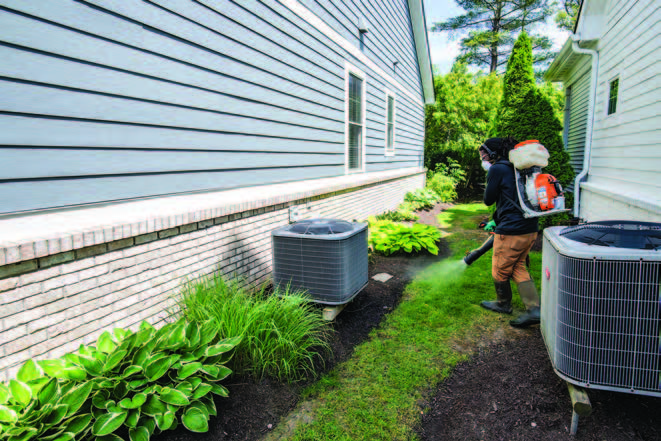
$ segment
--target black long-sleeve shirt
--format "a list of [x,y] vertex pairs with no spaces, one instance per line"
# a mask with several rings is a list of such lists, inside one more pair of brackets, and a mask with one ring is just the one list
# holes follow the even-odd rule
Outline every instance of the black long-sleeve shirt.
[[[494,214],[494,220],[497,224],[495,231],[498,234],[509,235],[519,235],[526,234],[538,231],[538,222],[537,218],[525,218],[519,208],[518,208],[510,201],[519,202],[516,190],[514,167],[507,159],[499,159],[489,170],[487,176],[487,184],[484,195],[484,203],[489,206],[496,203],[496,211]],[[507,199],[504,195],[510,198],[511,201]]]

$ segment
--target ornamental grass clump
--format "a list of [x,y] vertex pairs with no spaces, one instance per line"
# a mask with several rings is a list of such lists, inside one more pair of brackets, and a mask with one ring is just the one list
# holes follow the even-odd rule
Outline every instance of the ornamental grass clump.
[[320,312],[303,293],[277,288],[270,294],[265,288],[255,291],[244,288],[238,280],[226,280],[219,274],[209,279],[191,284],[183,291],[179,301],[180,311],[186,319],[195,322],[212,319],[219,334],[225,337],[242,337],[236,353],[229,365],[236,374],[260,379],[267,376],[283,381],[293,382],[315,374],[317,366],[323,361],[323,357],[330,349],[328,342],[330,326],[323,318]]
[[130,440],[148,440],[153,435],[176,427],[180,422],[192,432],[207,432],[209,417],[217,414],[212,394],[228,397],[228,390],[218,383],[232,372],[224,365],[240,338],[218,340],[216,327],[209,321],[190,323],[182,319],[157,329],[144,321],[136,333],[118,328],[111,332],[103,332],[94,346],[82,346],[76,351],[58,359],[26,362],[7,386],[0,382],[0,440],[15,441],[41,440],[46,441],[89,440],[113,441],[124,440],[127,435]]
[[428,225],[416,223],[410,226],[385,220],[378,220],[373,217],[368,218],[369,226],[369,244],[375,252],[388,255],[400,252],[409,253],[417,253],[424,249],[432,254],[437,255],[439,250],[437,244],[441,237],[439,230],[435,227]]

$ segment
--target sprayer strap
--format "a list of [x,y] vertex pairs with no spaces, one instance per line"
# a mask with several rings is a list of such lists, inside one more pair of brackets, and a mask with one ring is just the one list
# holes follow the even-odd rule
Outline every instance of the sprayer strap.
[[502,193],[502,196],[514,205],[521,213],[525,214],[525,212],[521,206],[520,205],[520,204],[511,199],[511,198],[504,193]]

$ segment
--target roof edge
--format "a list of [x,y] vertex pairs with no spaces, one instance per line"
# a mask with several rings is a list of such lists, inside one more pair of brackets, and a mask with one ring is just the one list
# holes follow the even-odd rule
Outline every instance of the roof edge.
[[408,0],[409,11],[411,19],[413,32],[421,79],[425,104],[431,104],[435,103],[434,88],[431,59],[430,55],[425,13],[423,0]]
[[553,82],[564,81],[564,73],[562,69],[572,53],[572,44],[573,42],[571,36],[570,36],[563,45],[561,49],[554,59],[544,75],[544,79],[547,81]]

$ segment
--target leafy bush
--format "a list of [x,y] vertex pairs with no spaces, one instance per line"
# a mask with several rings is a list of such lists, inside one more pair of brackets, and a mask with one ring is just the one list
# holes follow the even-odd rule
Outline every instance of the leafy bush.
[[53,441],[78,440],[122,440],[115,432],[127,431],[131,440],[147,440],[155,433],[175,428],[180,420],[187,429],[196,432],[207,432],[209,416],[217,414],[210,392],[227,398],[229,392],[218,383],[232,372],[223,364],[230,358],[228,354],[239,341],[239,337],[217,341],[217,329],[211,322],[189,323],[182,319],[166,325],[158,330],[143,321],[137,333],[117,328],[112,333],[104,332],[99,338],[95,346],[81,346],[78,351],[58,359],[35,362],[31,359],[23,365],[8,387],[0,382],[0,440],[21,441],[36,440]]
[[456,63],[449,74],[434,76],[434,84],[436,103],[426,108],[425,131],[425,166],[430,170],[436,170],[437,164],[452,164],[451,159],[460,165],[460,169],[466,173],[466,179],[457,182],[456,192],[461,196],[473,196],[481,192],[484,181],[484,172],[481,167],[477,147],[492,134],[494,121],[502,94],[502,79],[494,73],[489,75],[470,73],[465,65]]
[[428,172],[428,178],[432,178],[434,174],[442,174],[446,176],[452,180],[456,184],[460,183],[466,179],[466,171],[462,167],[460,163],[456,161],[451,158],[447,158],[447,163],[437,163],[434,172]]
[[181,312],[186,319],[195,322],[202,322],[211,318],[220,336],[227,337],[243,336],[234,357],[229,365],[237,374],[251,376],[257,379],[268,376],[287,381],[295,381],[315,372],[315,360],[322,360],[322,352],[328,350],[329,325],[303,294],[277,288],[269,295],[264,288],[255,292],[243,288],[238,280],[228,281],[217,275],[207,280],[188,285],[178,302]]
[[457,187],[459,183],[465,180],[466,173],[458,162],[448,157],[447,160],[448,164],[442,163],[436,164],[436,170],[428,172],[426,187],[433,191],[438,195],[441,202],[449,202],[457,199]]
[[440,239],[440,233],[438,229],[430,225],[416,224],[409,226],[389,221],[379,221],[372,217],[369,220],[369,243],[375,251],[388,255],[399,252],[404,252],[409,253],[418,252],[424,249],[435,255],[438,255],[438,248],[436,244]]
[[439,195],[434,191],[430,189],[426,188],[420,188],[412,192],[408,192],[405,196],[405,202],[410,203],[412,208],[416,210],[433,207],[440,199]]
[[389,211],[378,215],[376,217],[377,220],[388,220],[397,222],[400,221],[414,221],[418,219],[418,216],[414,214],[412,208],[411,210],[410,204],[406,203],[406,208],[402,208],[403,203],[397,210],[393,211]]

